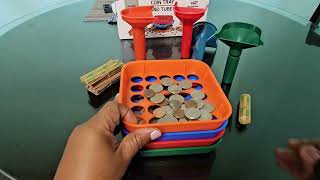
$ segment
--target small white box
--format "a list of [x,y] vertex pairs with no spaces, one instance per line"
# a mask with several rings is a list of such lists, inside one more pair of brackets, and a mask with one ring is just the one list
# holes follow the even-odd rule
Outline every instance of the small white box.
[[[153,16],[172,16],[173,20],[173,24],[165,28],[159,28],[159,26],[153,24],[149,24],[146,28],[146,38],[168,37],[181,36],[182,34],[182,24],[178,18],[174,14],[173,6],[177,2],[179,7],[186,7],[205,8],[209,4],[209,0],[116,0],[115,3],[116,8],[118,17],[117,22],[119,38],[122,39],[132,39],[132,34],[131,25],[124,21],[121,16],[120,11],[128,7],[137,6],[153,6]],[[196,22],[206,21],[207,11],[206,11],[205,15]]]

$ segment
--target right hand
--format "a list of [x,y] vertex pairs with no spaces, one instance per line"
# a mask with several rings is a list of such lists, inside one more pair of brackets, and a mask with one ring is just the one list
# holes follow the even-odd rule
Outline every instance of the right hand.
[[320,140],[306,140],[290,139],[288,142],[288,148],[278,148],[276,151],[276,157],[278,165],[283,169],[287,171],[298,179],[301,180],[307,180],[314,176],[314,168],[317,163],[319,163],[320,159]]

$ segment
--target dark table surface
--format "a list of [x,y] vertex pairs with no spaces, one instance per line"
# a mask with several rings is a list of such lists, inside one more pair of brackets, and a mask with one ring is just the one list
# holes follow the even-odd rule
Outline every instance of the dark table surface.
[[[309,26],[303,26],[283,16],[261,8],[235,1],[216,0],[210,5],[207,19],[221,29],[223,24],[234,21],[248,22],[259,26],[263,31],[262,39],[266,45],[244,51],[229,96],[234,112],[231,118],[232,123],[217,150],[210,154],[186,156],[180,157],[136,158],[128,171],[129,179],[245,179],[292,179],[277,167],[274,156],[274,148],[284,146],[288,138],[302,138],[319,137],[320,122],[317,115],[319,108],[320,91],[319,78],[320,61],[319,36],[309,31]],[[79,79],[81,75],[113,58],[126,58],[121,48],[126,42],[119,42],[116,27],[102,23],[84,23],[83,19],[94,1],[84,1],[48,12],[24,23],[0,37],[0,107],[0,168],[14,176],[23,179],[52,179],[68,136],[76,125],[86,120],[98,110],[88,103],[88,95]],[[252,95],[252,124],[244,131],[239,132],[235,126],[235,117],[239,96],[244,92]],[[229,48],[219,41],[217,53],[212,65],[212,69],[217,78],[221,80]],[[158,40],[173,54],[158,55],[152,42],[148,52],[148,57],[173,57],[179,50],[179,39]],[[111,90],[105,93],[111,96],[115,93]]]

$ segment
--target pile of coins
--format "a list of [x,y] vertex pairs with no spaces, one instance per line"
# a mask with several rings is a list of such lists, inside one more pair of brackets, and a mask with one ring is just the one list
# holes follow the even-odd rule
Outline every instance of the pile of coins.
[[[154,118],[149,122],[152,123],[175,122],[182,122],[198,120],[211,120],[213,116],[211,114],[214,110],[215,106],[209,103],[204,100],[206,96],[201,90],[192,89],[191,96],[190,100],[187,100],[180,94],[185,90],[192,88],[192,82],[189,80],[185,80],[179,81],[177,85],[170,77],[165,77],[160,79],[160,84],[153,84],[149,86],[149,88],[144,91],[144,96],[149,99],[152,103],[157,104],[159,107],[153,110]],[[166,97],[165,95],[161,93],[165,89],[167,89],[170,95]]]

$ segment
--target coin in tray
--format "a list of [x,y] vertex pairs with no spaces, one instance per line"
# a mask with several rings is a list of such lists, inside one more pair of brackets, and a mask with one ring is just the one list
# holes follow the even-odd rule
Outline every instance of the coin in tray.
[[[152,113],[154,117],[150,123],[182,122],[192,121],[199,120],[211,120],[213,116],[211,114],[214,110],[215,106],[209,103],[204,100],[206,96],[205,93],[200,90],[193,89],[191,92],[191,100],[186,100],[181,94],[188,94],[183,92],[193,87],[190,80],[184,80],[180,81],[176,84],[170,77],[165,77],[160,79],[161,84],[157,83],[150,85],[142,94],[152,103],[159,107],[154,109]],[[169,94],[164,95],[164,89],[167,88]]]

